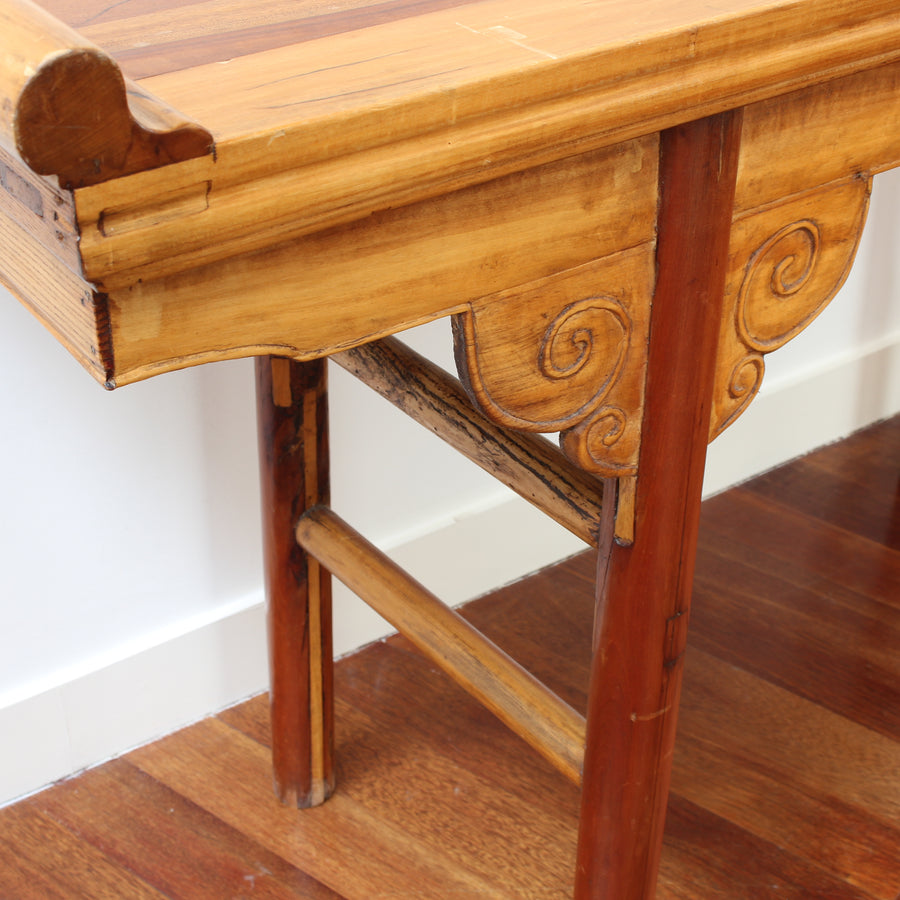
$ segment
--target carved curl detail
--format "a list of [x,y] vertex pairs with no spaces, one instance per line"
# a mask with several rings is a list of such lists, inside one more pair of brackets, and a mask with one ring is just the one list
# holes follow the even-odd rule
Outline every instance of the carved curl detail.
[[607,386],[615,381],[621,370],[630,338],[631,326],[625,312],[617,301],[604,297],[593,297],[570,305],[560,313],[546,331],[539,351],[539,371],[549,379],[566,379],[575,377],[588,365],[593,370],[590,374],[598,378],[598,397],[604,393]]
[[729,394],[731,398],[745,404],[756,394],[761,384],[765,369],[764,361],[762,355],[750,355],[741,361],[734,369],[729,385]]
[[595,463],[599,464],[608,460],[610,450],[619,440],[625,432],[627,421],[627,416],[624,411],[616,407],[606,407],[598,410],[592,419],[585,435],[587,449]]
[[750,257],[739,293],[736,314],[739,334],[748,347],[760,352],[769,352],[783,345],[803,329],[827,301],[818,290],[804,291],[807,286],[814,286],[813,275],[820,257],[821,237],[819,225],[810,218],[793,223],[781,229],[758,248]]
[[[603,296],[594,296],[568,304],[547,324],[549,316],[533,316],[507,322],[491,321],[492,307],[475,315],[454,318],[454,337],[458,367],[464,383],[474,400],[500,424],[534,431],[553,432],[572,427],[592,415],[618,382],[626,365],[633,326],[627,311],[617,299]],[[479,323],[491,341],[478,337]],[[501,325],[507,344],[496,339]],[[512,331],[517,332],[518,340],[509,340]],[[516,378],[508,377],[514,370]]]
[[[505,427],[544,433],[558,432],[564,452],[579,465],[602,476],[634,469],[640,441],[650,310],[655,274],[655,246],[650,242],[485,298],[473,303],[469,311],[454,317],[454,341],[458,372],[470,396],[492,421]],[[607,293],[603,286],[609,283],[619,286]]]
[[632,396],[629,388],[623,393],[619,384],[633,336],[632,324],[622,306],[611,298],[593,297],[573,304],[562,311],[547,330],[540,349],[540,372],[548,379],[573,379],[584,396],[590,396],[590,400],[565,423],[568,427],[560,435],[561,446],[568,456],[586,469],[608,476],[633,472],[640,428],[619,404],[623,398]]
[[779,203],[737,215],[732,225],[730,270],[726,284],[726,308],[730,312],[722,319],[710,435],[714,438],[739,417],[757,393],[764,373],[764,355],[781,347],[807,327],[828,304],[850,271],[865,221],[871,187],[871,178],[856,176],[816,187]]
[[[592,416],[574,428],[561,434],[560,440],[563,450],[582,467],[607,477],[629,474],[635,472],[637,446],[633,423],[626,412],[617,406],[605,405],[596,410]],[[631,431],[630,437],[625,437]]]
[[[627,422],[627,416],[621,409],[614,407],[603,407],[595,414],[587,433],[587,442],[589,447],[609,448],[615,445],[624,433]],[[602,455],[591,453],[598,461]]]
[[732,424],[745,410],[759,391],[765,372],[765,363],[762,355],[753,353],[740,360],[733,369],[727,387],[727,399],[720,413],[720,417],[709,439],[714,438]]

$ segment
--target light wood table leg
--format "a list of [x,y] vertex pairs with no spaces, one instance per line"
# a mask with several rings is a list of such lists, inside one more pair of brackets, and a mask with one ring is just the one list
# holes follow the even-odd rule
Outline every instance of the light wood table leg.
[[333,790],[333,690],[330,574],[296,544],[294,529],[299,518],[308,507],[329,502],[326,361],[303,363],[276,357],[261,357],[256,363],[263,530],[267,591],[273,767],[276,794],[284,803],[304,807],[321,804]]
[[634,545],[601,548],[595,647],[589,702],[582,810],[575,897],[581,900],[650,900],[655,892],[670,778],[709,424],[714,371],[726,270],[742,116],[736,111],[671,129],[662,134],[657,284],[652,311],[646,399],[635,504]]

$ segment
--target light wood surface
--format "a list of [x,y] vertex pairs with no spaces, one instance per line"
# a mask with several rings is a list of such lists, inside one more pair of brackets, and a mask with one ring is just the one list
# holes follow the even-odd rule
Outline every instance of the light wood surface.
[[305,512],[297,526],[297,542],[409,639],[432,660],[576,784],[581,782],[585,735],[585,719],[420,584],[415,581],[331,511],[321,506]]
[[120,68],[108,54],[29,0],[7,0],[0,8],[0,47],[3,63],[0,67],[0,136],[36,174],[57,176],[62,187],[79,187],[211,153],[212,139],[209,132],[177,113],[174,109],[123,78]]
[[[472,310],[482,354],[490,355],[489,308],[542,290],[541,281],[653,240],[656,193],[653,140],[660,128],[736,106],[748,106],[735,211],[742,217],[767,207],[774,235],[787,225],[767,206],[856,174],[880,171],[898,161],[897,51],[900,28],[889,0],[777,2],[728,1],[712,8],[695,0],[628,5],[606,0],[590,3],[498,0],[320,4],[316,2],[243,4],[234,0],[108,4],[45,0],[58,25],[26,0],[5,1],[6,43],[20,48],[23,33],[37,35],[26,55],[35,71],[52,48],[84,49],[114,61],[141,91],[210,131],[216,153],[130,175],[103,167],[103,182],[68,194],[81,239],[68,266],[87,281],[102,313],[80,322],[82,294],[65,271],[50,273],[56,287],[44,295],[20,272],[4,273],[9,283],[101,381],[111,386],[215,359],[272,352],[311,358],[445,315]],[[629,432],[596,470],[620,474],[634,468],[641,395],[630,375],[615,387],[631,399],[597,426]],[[739,412],[762,368],[758,354],[748,364],[735,348],[722,362],[715,434]],[[500,399],[498,416],[519,418],[533,428],[578,417],[584,399],[568,410],[539,408],[534,418],[506,406],[507,376],[485,367],[486,390]],[[0,77],[7,110],[18,110],[26,87],[23,64],[7,62]],[[733,253],[736,273],[758,249],[737,228]],[[503,242],[485,232],[484,208],[510,231]],[[9,113],[0,143],[9,155],[18,156]],[[32,256],[56,249],[52,235],[39,234]],[[526,234],[560,236],[553,246],[521,243]],[[323,321],[320,309],[339,302],[347,314]],[[500,209],[511,194],[536,206]],[[577,159],[597,180],[576,183]],[[477,189],[479,212],[467,205],[465,188]],[[342,269],[342,248],[352,245],[357,255]],[[611,263],[599,293],[618,281]],[[589,461],[589,451],[570,440],[570,452]],[[569,185],[554,183],[555,172],[572,171]],[[418,283],[407,273],[428,270],[430,280]],[[822,248],[846,241],[824,235]],[[132,91],[132,116],[141,102]]]

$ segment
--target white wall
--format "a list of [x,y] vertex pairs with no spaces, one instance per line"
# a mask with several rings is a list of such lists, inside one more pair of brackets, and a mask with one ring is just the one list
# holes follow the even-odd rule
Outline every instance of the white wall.
[[[0,500],[0,804],[265,688],[265,675],[252,364],[246,361],[203,367],[105,393],[5,291],[0,297],[0,423]],[[332,369],[333,505],[350,521],[449,601],[460,601],[578,550],[581,545],[344,374]],[[748,413],[711,448],[706,487],[715,491],[900,409],[900,266],[900,172],[879,177],[869,224],[852,278],[828,311],[789,347],[770,357],[763,393]],[[336,596],[336,650],[340,655],[384,633],[384,623],[342,590]],[[449,328],[440,323],[417,331],[412,343],[448,367],[451,363]]]

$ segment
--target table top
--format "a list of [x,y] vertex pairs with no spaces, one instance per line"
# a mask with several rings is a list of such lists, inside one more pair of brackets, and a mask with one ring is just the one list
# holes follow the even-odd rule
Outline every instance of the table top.
[[[205,361],[268,353],[313,358],[443,316],[455,316],[465,380],[495,419],[534,430],[557,431],[573,420],[556,398],[580,410],[596,407],[572,386],[627,385],[631,408],[640,405],[641,358],[652,295],[660,130],[727,110],[743,108],[743,134],[733,230],[728,327],[723,324],[719,430],[742,409],[762,378],[762,356],[794,335],[826,304],[848,271],[866,212],[870,176],[900,162],[900,15],[895,0],[389,0],[377,3],[354,0],[136,0],[114,4],[92,0],[0,0],[0,238],[3,279],[101,382],[112,387]],[[604,337],[614,348],[596,371],[578,357],[574,310],[601,292]],[[550,346],[546,323],[565,320],[575,329],[575,361],[560,368],[548,358],[530,381],[523,372]],[[761,260],[772,257],[771,272],[752,293]]]
[[[900,18],[891,0],[719,0],[645,0],[637,4],[614,0],[398,0],[376,3],[347,0],[337,3],[221,0],[108,3],[44,0],[43,7],[113,56],[128,78],[213,134],[219,167],[246,181],[275,168],[292,168],[432,135],[424,150],[445,181],[450,170],[462,181],[481,179],[579,149],[618,141],[894,59],[900,54]],[[411,199],[392,169],[371,190],[380,196],[356,203],[373,207]],[[424,172],[415,176],[424,193]]]
[[[392,2],[245,2],[225,0],[108,3],[43,0],[45,8],[112,55],[127,77],[210,129],[219,145],[248,141],[260,152],[273,133],[284,130],[298,162],[465,121],[469,118],[585,93],[581,99],[611,107],[596,124],[605,130],[644,133],[676,120],[689,120],[725,106],[783,93],[786,89],[896,58],[900,26],[895,5],[887,0],[792,0],[718,0],[643,0],[638,4],[612,0],[396,0]],[[325,144],[321,130],[339,118],[343,144]],[[369,119],[351,131],[346,119]]]

